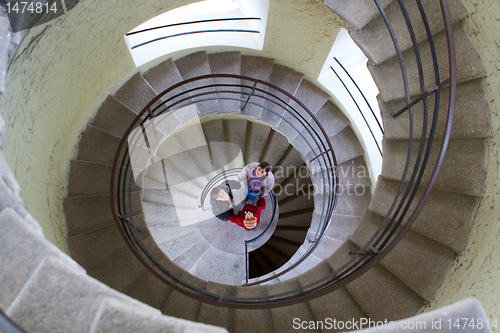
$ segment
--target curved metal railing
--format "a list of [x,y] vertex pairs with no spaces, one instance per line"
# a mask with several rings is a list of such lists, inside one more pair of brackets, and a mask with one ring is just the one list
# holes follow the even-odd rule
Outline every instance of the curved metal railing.
[[[405,95],[406,106],[393,117],[398,117],[404,112],[408,112],[409,126],[407,156],[398,190],[386,216],[381,225],[369,240],[343,265],[332,273],[298,289],[263,297],[241,297],[210,294],[203,290],[192,288],[181,283],[176,284],[169,281],[144,260],[132,245],[130,246],[139,259],[157,276],[177,290],[198,300],[219,306],[252,309],[292,305],[318,297],[342,287],[359,277],[383,259],[398,243],[410,229],[423,208],[435,183],[443,162],[450,137],[454,111],[457,79],[454,41],[447,0],[440,0],[448,47],[448,68],[450,77],[444,80],[440,78],[439,64],[431,31],[425,12],[420,0],[416,0],[431,51],[434,81],[435,87],[426,88],[424,78],[422,59],[412,23],[402,0],[397,0],[406,23],[408,34],[412,42],[420,84],[420,95],[412,102],[405,61],[397,39],[387,15],[378,0],[374,0],[390,34],[400,66]],[[435,143],[441,88],[449,84],[450,92],[446,124],[437,158],[431,162],[431,150]],[[413,148],[414,130],[413,107],[422,100],[423,112],[422,134],[416,155]],[[146,115],[148,109],[162,96],[176,88],[200,78],[193,78],[167,89],[144,109],[128,130],[126,135]],[[264,85],[268,83],[249,78],[244,79],[255,83],[253,87],[242,85],[231,85],[253,91],[245,94],[248,96],[247,103],[254,103],[250,100],[255,92],[262,99],[266,91],[256,87],[257,83]],[[126,216],[120,211],[120,207],[115,211],[116,200],[113,193],[111,199],[115,219],[126,239]],[[188,90],[189,96],[176,104],[207,95],[203,93],[196,93],[198,89],[222,87],[218,84]],[[318,152],[318,160],[325,162],[329,159],[334,160],[334,155],[326,149]],[[207,75],[201,78],[243,78],[233,75]],[[328,212],[325,216],[330,216],[335,206],[334,197],[327,206]],[[116,156],[114,168],[117,168],[123,141]],[[418,189],[424,188],[422,196],[415,202]],[[331,185],[337,186],[337,175],[333,175]],[[421,184],[426,171],[429,179],[425,184]],[[428,98],[431,94],[435,94],[434,106]],[[115,190],[116,179],[112,178],[112,194]],[[218,93],[231,94],[231,90],[219,90]],[[327,137],[328,146],[332,147]],[[429,109],[433,109],[431,116]],[[412,210],[411,205],[416,203]],[[126,166],[122,164],[121,170]]]

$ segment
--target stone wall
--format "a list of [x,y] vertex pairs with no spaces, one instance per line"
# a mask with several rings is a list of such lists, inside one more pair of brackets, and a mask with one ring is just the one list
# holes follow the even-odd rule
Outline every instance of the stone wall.
[[484,88],[490,107],[494,137],[486,142],[488,147],[487,166],[488,174],[486,196],[480,203],[474,218],[475,222],[469,238],[466,250],[457,260],[448,277],[432,303],[424,311],[436,309],[468,297],[473,296],[479,299],[484,307],[488,316],[492,319],[500,318],[500,291],[498,287],[500,283],[500,186],[499,176],[500,166],[500,75],[499,71],[500,63],[500,2],[496,0],[461,0],[469,12],[469,17],[463,22],[463,26],[481,56],[488,74],[483,83]]

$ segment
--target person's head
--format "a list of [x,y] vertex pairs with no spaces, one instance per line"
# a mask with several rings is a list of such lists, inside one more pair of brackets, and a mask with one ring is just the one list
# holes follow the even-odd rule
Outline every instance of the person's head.
[[257,219],[251,211],[247,211],[245,212],[244,213],[244,218],[243,222],[244,226],[248,229],[252,229],[256,227],[257,225]]
[[267,175],[271,169],[271,167],[268,162],[262,161],[264,162],[259,163],[255,171],[255,175],[258,177],[261,177]]
[[230,199],[229,195],[224,188],[216,186],[216,187],[213,188],[211,192],[211,197],[218,201],[229,201]]

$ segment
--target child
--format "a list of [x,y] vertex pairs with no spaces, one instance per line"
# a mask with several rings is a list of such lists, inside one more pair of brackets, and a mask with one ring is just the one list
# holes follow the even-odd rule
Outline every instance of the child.
[[262,198],[271,191],[274,185],[275,181],[274,176],[271,171],[271,167],[268,162],[264,161],[260,163],[254,162],[247,165],[244,168],[237,177],[235,181],[241,182],[246,179],[247,180],[248,192],[247,198],[249,202],[253,202],[257,197]]
[[246,204],[241,211],[236,214],[230,215],[228,218],[230,221],[247,230],[250,230],[254,228],[259,224],[260,220],[260,216],[262,211],[266,206],[266,202],[264,198],[260,198],[258,201],[256,206],[250,204]]

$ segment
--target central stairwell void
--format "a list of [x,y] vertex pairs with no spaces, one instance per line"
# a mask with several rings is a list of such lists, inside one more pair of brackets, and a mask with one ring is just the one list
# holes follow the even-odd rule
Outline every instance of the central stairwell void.
[[[298,73],[267,58],[243,55],[238,52],[213,53],[197,52],[178,59],[169,59],[144,73],[137,73],[103,103],[81,139],[77,158],[71,162],[67,197],[64,203],[69,232],[68,241],[73,258],[95,278],[172,316],[222,326],[238,332],[250,329],[261,332],[281,331],[281,324],[299,316],[302,320],[322,320],[333,317],[341,321],[363,318],[394,320],[411,316],[435,296],[457,254],[463,250],[477,198],[484,194],[484,156],[483,139],[492,133],[478,79],[485,75],[478,57],[459,25],[451,26],[465,16],[459,1],[450,1],[453,10],[449,16],[446,1],[442,0],[444,16],[425,16],[440,11],[438,1],[357,1],[353,13],[343,1],[329,0],[325,4],[352,25],[351,36],[370,59],[369,68],[380,90],[379,103],[384,121],[383,168],[372,195],[363,149],[345,115],[335,106],[329,95]],[[238,233],[229,222],[216,221],[205,200],[210,187],[231,176],[249,162],[267,160],[275,169],[277,188],[267,199],[270,209],[263,215],[267,224],[257,245],[246,244],[243,238],[238,249],[230,247]],[[454,42],[464,50],[455,57]],[[455,108],[455,128],[450,130]]]

